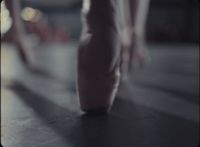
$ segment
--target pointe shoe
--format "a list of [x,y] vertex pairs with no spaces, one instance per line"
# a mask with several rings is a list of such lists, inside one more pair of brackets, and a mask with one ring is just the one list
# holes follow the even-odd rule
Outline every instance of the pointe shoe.
[[100,73],[89,74],[79,69],[78,87],[80,104],[82,110],[87,113],[90,114],[96,114],[105,113],[109,111],[113,103],[119,84],[120,80],[119,65],[116,66],[119,66],[115,68],[113,72],[107,73],[106,74]]
[[83,14],[84,18],[83,25],[83,32],[81,38],[80,46],[78,52],[78,93],[81,109],[88,114],[103,114],[107,113],[110,109],[112,105],[115,98],[116,93],[118,89],[120,78],[120,47],[119,38],[117,30],[115,14],[116,10],[115,3],[111,0],[93,0],[90,7],[92,10],[82,11],[87,13]]

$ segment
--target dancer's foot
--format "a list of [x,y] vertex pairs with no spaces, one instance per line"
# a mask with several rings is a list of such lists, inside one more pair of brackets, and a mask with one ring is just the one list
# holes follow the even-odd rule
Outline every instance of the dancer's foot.
[[135,33],[133,32],[131,36],[131,43],[125,44],[122,45],[123,50],[122,55],[122,63],[121,65],[123,76],[127,75],[130,72],[134,70],[142,67],[147,63],[149,62],[150,58],[148,52],[148,51],[145,40],[143,36]]
[[128,65],[129,71],[131,71],[135,69],[144,67],[146,64],[147,63],[149,62],[150,58],[148,51],[148,50],[145,39],[143,36],[133,33],[132,37],[133,43],[132,41],[131,47],[129,51],[129,58]]
[[[112,105],[116,95],[118,89],[120,78],[120,52],[119,35],[117,27],[116,9],[117,9],[116,5],[115,0],[91,0],[91,5],[88,10],[87,6],[83,11],[83,30],[81,37],[80,46],[78,52],[78,71],[78,91],[81,109],[86,113],[95,115],[100,114],[104,114],[109,111]],[[84,5],[88,1],[84,0]]]

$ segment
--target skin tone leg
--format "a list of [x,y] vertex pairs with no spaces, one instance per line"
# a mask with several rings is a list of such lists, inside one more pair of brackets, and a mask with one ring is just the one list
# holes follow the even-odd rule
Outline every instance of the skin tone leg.
[[131,27],[130,25],[131,31],[129,32],[133,33],[131,35],[132,44],[131,42],[131,47],[129,53],[129,69],[131,70],[134,63],[135,62],[141,65],[141,66],[144,65],[145,62],[149,60],[149,57],[147,51],[145,40],[145,27],[148,11],[149,4],[150,0],[129,0],[130,4],[130,17]]
[[120,48],[119,37],[117,29],[116,16],[116,0],[84,0],[82,12],[83,29],[80,41],[80,46],[78,52],[78,92],[80,101],[81,109],[88,113],[99,113],[108,111],[114,99],[116,92],[118,88],[120,76]]
[[6,6],[10,13],[10,17],[12,18],[13,23],[11,28],[9,32],[7,33],[11,34],[11,40],[17,47],[18,52],[20,57],[21,58],[23,63],[27,66],[30,66],[30,62],[28,56],[28,52],[30,52],[30,48],[31,48],[29,44],[27,43],[25,34],[26,34],[25,28],[22,21],[20,17],[20,0],[5,0],[5,2]]
[[125,29],[125,35],[126,37],[122,39],[122,49],[123,47],[122,56],[123,61],[122,66],[122,72],[125,74],[133,69],[133,67],[138,66],[136,65],[143,66],[145,62],[149,60],[149,55],[148,57],[147,49],[145,43],[145,28],[146,20],[148,12],[149,0],[126,0],[122,2],[120,6],[124,14],[123,13],[124,20],[120,20],[126,22],[123,25]]

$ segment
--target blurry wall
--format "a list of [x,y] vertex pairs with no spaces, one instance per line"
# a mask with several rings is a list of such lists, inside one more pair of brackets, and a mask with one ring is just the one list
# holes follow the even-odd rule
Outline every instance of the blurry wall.
[[164,42],[188,42],[197,43],[199,39],[199,1],[197,0],[151,0],[148,18],[147,23],[147,38],[149,41]]

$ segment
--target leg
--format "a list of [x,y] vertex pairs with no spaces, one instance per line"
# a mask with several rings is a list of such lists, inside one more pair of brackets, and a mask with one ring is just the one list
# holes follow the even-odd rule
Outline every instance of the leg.
[[131,39],[132,41],[129,55],[129,69],[133,68],[132,67],[132,64],[134,64],[134,62],[138,62],[138,64],[143,65],[146,60],[148,60],[147,50],[145,42],[145,27],[148,11],[149,1],[151,0],[129,0],[130,2],[130,17],[131,27],[130,25],[131,31]]
[[5,2],[6,6],[10,13],[10,17],[12,18],[13,23],[11,28],[8,34],[11,34],[11,40],[17,47],[18,52],[24,64],[29,66],[30,64],[30,62],[28,56],[28,51],[30,50],[30,46],[29,45],[26,41],[25,32],[26,34],[25,28],[21,19],[20,14],[20,0],[6,0]]
[[126,40],[122,42],[123,52],[123,65],[122,63],[123,70],[125,73],[130,70],[132,69],[132,65],[136,64],[143,65],[146,59],[147,60],[148,58],[147,51],[145,43],[145,27],[147,14],[148,10],[149,0],[126,0],[127,4],[123,7],[126,7],[124,11],[125,11],[124,14],[126,17],[125,23],[126,21],[125,28],[125,34],[126,38],[122,40]]
[[88,112],[95,112],[95,110],[107,111],[111,106],[115,96],[119,84],[119,80],[120,72],[119,74],[120,52],[120,47],[118,34],[117,30],[116,19],[116,0],[84,0],[83,7],[83,31],[81,37],[80,45],[78,53],[78,88],[80,103],[82,110]]

